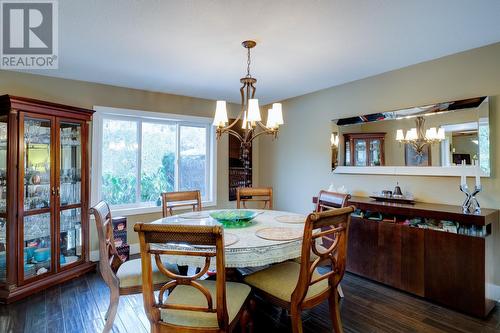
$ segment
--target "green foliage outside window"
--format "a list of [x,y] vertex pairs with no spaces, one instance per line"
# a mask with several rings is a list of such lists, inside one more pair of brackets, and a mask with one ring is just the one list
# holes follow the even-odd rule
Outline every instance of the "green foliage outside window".
[[[156,171],[147,173],[143,172],[141,175],[141,202],[155,202],[160,196],[162,192],[171,192],[175,190],[175,156],[172,152],[162,156],[162,164]],[[103,199],[113,205],[129,204],[135,202],[136,194],[136,176],[130,174],[123,176],[119,176],[108,173],[103,173],[102,180],[102,191]],[[183,157],[180,165],[181,173],[180,183],[181,190],[200,189],[203,196],[205,192],[205,155],[192,155]]]
[[143,172],[141,176],[141,202],[147,202],[155,201],[158,199],[162,192],[170,192],[174,191],[175,185],[175,155],[172,153],[163,155],[162,160],[162,165],[153,173],[147,173]]

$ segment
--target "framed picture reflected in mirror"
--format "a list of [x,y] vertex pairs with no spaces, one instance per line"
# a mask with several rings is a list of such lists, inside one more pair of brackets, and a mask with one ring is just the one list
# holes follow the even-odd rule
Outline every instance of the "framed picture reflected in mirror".
[[410,144],[405,144],[405,166],[432,166],[431,153],[430,145],[426,145],[422,150],[422,153],[419,154]]

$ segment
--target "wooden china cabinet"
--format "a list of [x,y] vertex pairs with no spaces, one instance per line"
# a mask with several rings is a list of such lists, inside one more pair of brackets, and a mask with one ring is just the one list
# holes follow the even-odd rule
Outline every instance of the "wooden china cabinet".
[[5,95],[0,97],[0,302],[10,302],[31,294],[39,290],[75,277],[94,269],[95,265],[89,262],[88,215],[89,195],[89,128],[88,124],[94,111],[30,99]]
[[348,133],[344,135],[345,150],[344,153],[344,166],[385,166],[385,155],[384,146],[386,133]]

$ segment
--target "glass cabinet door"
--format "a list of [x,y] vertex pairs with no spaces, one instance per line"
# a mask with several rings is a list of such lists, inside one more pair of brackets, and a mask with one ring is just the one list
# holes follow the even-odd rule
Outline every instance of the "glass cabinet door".
[[44,213],[42,214],[38,214],[26,216],[24,218],[24,280],[26,280],[36,276],[44,274],[51,271],[51,213]]
[[81,215],[82,181],[81,175],[82,169],[82,127],[80,123],[60,122],[59,125],[60,147],[59,156],[60,163],[59,178],[59,201],[60,205],[59,228],[59,266],[63,267],[81,259],[82,255],[82,224]]
[[51,193],[51,121],[43,119],[35,119],[25,118],[24,125],[24,166],[25,170],[24,175],[24,208],[25,212],[42,209],[50,207]]
[[367,150],[367,144],[366,140],[362,139],[355,139],[354,142],[354,165],[357,166],[367,166],[367,161],[368,157]]
[[82,258],[82,239],[81,216],[81,208],[75,208],[73,209],[68,209],[60,211],[60,244],[59,242],[60,251],[59,266],[63,267],[79,260]]
[[6,237],[7,219],[5,218],[0,218],[0,283],[6,281],[7,267],[7,246]]
[[8,144],[7,135],[7,118],[8,117],[4,116],[0,118],[0,214],[5,214],[7,205],[6,206],[7,192],[7,142]]
[[67,206],[81,203],[81,169],[82,165],[81,130],[81,124],[63,123],[60,124],[60,164],[59,179],[60,183],[59,190],[59,195],[61,208]]
[[370,140],[370,166],[380,166],[381,164],[381,141],[377,139],[373,139],[375,140]]
[[23,235],[24,241],[23,246],[24,280],[44,274],[51,271],[51,217],[51,196],[52,192],[51,185],[51,145],[52,141],[51,132],[51,120],[25,116],[24,121],[24,176],[21,186],[23,193],[23,206],[24,210],[23,223]]
[[2,116],[0,119],[0,283],[6,281],[7,261],[6,251],[7,249],[7,241],[6,237],[7,221],[6,217],[7,195],[7,116]]
[[346,139],[345,144],[345,159],[344,157],[345,162],[345,166],[351,166],[351,148],[350,141],[347,141]]

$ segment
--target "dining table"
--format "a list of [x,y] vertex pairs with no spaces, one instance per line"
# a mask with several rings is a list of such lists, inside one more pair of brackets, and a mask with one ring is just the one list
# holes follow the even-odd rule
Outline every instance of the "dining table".
[[[226,269],[237,268],[247,268],[258,267],[282,262],[300,257],[304,225],[307,216],[291,212],[274,210],[252,210],[258,212],[257,216],[246,225],[239,227],[230,227],[224,226],[225,260]],[[215,211],[207,210],[206,211],[192,212],[166,217],[150,222],[156,224],[206,225],[216,225],[220,223],[209,215]],[[185,266],[203,267],[205,259],[201,257],[173,255],[165,255],[163,259],[170,263]],[[174,243],[159,244],[165,250],[182,250],[190,245]],[[211,260],[210,269],[215,269],[215,260]]]

